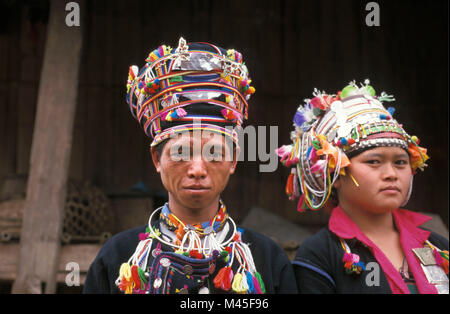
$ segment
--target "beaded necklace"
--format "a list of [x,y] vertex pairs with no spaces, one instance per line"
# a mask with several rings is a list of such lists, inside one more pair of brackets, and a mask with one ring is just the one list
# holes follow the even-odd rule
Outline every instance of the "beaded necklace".
[[217,213],[211,221],[191,225],[183,223],[177,216],[170,212],[170,211],[166,203],[162,209],[160,214],[160,218],[161,222],[165,224],[170,231],[175,232],[177,238],[175,241],[175,245],[181,245],[184,237],[188,232],[192,231],[196,233],[200,238],[204,237],[212,233],[220,232],[223,228],[227,220],[230,219],[226,210],[226,207],[220,199],[220,205],[219,209]]
[[[225,206],[221,200],[217,215],[210,221],[192,226],[184,223],[169,211],[167,204],[151,214],[146,232],[139,235],[140,241],[134,253],[127,262],[121,265],[119,275],[115,283],[120,290],[128,294],[135,293],[185,293],[191,288],[186,284],[182,287],[172,287],[183,273],[187,283],[191,284],[195,281],[202,284],[199,293],[209,293],[213,284],[216,289],[238,293],[253,293],[260,294],[265,293],[264,283],[256,268],[249,246],[243,242],[241,237],[243,230],[237,228],[235,223],[227,214]],[[152,219],[159,212],[159,229]],[[176,234],[171,236],[161,232],[164,228]],[[222,267],[216,271],[216,265],[222,265]],[[164,249],[163,243],[170,250]]]
[[[176,253],[198,259],[210,257],[214,251],[224,251],[226,247],[235,237],[237,229],[233,220],[226,214],[227,219],[223,219],[226,208],[222,202],[217,215],[213,219],[210,224],[207,222],[201,224],[197,224],[197,227],[184,223],[171,213],[166,203],[161,209],[160,218],[163,217],[162,223],[166,225],[168,221],[172,224],[172,229],[176,231],[176,239],[170,241],[164,240],[159,231],[151,227],[153,217],[157,211],[152,214],[149,219],[149,229],[151,237],[168,246],[173,248]],[[224,226],[228,221],[233,227],[233,233],[223,242],[217,241],[217,234]],[[204,229],[198,226],[206,226]],[[218,219],[224,220],[219,222]]]

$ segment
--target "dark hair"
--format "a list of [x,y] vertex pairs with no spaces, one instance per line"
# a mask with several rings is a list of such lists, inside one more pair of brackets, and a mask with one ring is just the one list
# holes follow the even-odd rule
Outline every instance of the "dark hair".
[[[334,205],[333,207],[338,205],[339,203],[339,199],[338,194],[336,188],[335,189],[332,185],[331,190],[331,192],[328,200],[334,203]],[[365,147],[367,148],[359,149],[346,153],[346,157],[347,156],[349,160],[364,152],[373,148],[375,147]],[[333,180],[334,176],[334,174],[332,174],[331,177],[331,181]]]
[[163,149],[164,149],[164,147],[168,141],[168,139],[166,139],[155,146],[155,149],[158,155],[158,160],[161,157]]

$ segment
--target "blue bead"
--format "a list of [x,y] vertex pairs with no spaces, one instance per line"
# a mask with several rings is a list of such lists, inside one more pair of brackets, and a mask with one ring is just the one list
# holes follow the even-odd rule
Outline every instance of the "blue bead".
[[394,113],[395,112],[395,108],[391,107],[388,107],[387,110],[392,117]]

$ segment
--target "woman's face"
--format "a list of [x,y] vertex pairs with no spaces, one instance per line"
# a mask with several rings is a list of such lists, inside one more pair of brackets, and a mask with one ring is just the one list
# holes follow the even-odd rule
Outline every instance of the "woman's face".
[[[403,149],[396,147],[378,147],[366,151],[350,159],[351,163],[346,169],[346,175],[339,177],[334,186],[337,190],[340,208],[351,210],[363,210],[375,214],[381,214],[399,208],[405,200],[408,194],[412,177],[412,171],[410,165],[410,159],[408,153]],[[359,186],[356,185],[351,176],[355,179]]]

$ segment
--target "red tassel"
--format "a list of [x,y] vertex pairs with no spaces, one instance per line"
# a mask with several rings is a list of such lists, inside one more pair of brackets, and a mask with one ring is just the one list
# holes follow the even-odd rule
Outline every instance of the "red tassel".
[[214,285],[217,289],[221,289],[225,291],[226,291],[230,290],[232,282],[234,275],[232,271],[231,267],[225,267],[221,269],[220,270],[216,276],[213,281]]
[[192,250],[189,252],[189,256],[193,258],[202,259],[203,257],[203,255],[199,252],[196,250]]
[[297,211],[300,212],[306,212],[306,209],[307,207],[305,203],[305,199],[303,193],[300,197],[300,198],[297,205]]
[[231,268],[232,267],[225,267],[227,268],[224,275],[224,279],[222,283],[222,289],[226,291],[229,291],[231,287],[234,274]]
[[220,269],[218,273],[214,279],[213,282],[214,286],[218,289],[220,289],[222,285],[222,283],[224,279],[224,277],[226,270],[227,267],[223,267],[225,268]]
[[140,289],[141,285],[141,281],[139,276],[138,267],[137,265],[133,265],[131,268],[131,271],[132,279],[134,283],[136,289]]

